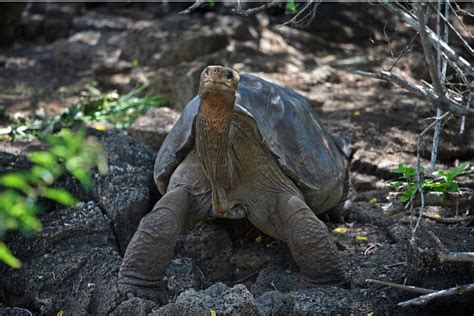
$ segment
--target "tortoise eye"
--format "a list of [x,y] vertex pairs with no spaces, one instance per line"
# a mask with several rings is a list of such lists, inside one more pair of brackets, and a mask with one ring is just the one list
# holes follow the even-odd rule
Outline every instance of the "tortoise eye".
[[232,71],[228,71],[227,74],[226,79],[228,80],[232,80],[233,79],[233,75]]
[[209,71],[207,67],[204,72],[207,77],[209,75]]

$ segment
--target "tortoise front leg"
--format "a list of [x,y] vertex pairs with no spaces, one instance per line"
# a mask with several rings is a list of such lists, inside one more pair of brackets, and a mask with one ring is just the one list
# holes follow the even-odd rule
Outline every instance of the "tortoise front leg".
[[317,218],[315,214],[301,198],[287,193],[283,193],[279,195],[277,207],[277,213],[282,221],[283,240],[286,241],[294,259],[301,269],[301,274],[300,279],[304,286],[312,287],[334,285],[341,285],[346,283],[346,279],[342,263],[340,259],[334,242],[325,224]]
[[180,234],[185,230],[192,199],[188,191],[184,187],[179,187],[166,193],[155,206],[151,212],[142,219],[138,228],[126,250],[119,273],[119,289],[121,293],[129,297],[134,296],[162,301],[165,293],[165,283],[163,280],[165,269],[173,258],[175,245]]

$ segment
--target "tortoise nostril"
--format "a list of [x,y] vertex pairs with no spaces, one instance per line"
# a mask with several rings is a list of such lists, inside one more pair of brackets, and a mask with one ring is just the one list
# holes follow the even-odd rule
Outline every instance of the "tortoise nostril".
[[216,68],[212,71],[214,71],[214,73],[220,73],[220,69]]

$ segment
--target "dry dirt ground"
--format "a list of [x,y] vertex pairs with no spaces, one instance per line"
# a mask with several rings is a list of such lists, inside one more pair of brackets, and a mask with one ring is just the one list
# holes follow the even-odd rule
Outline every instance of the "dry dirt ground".
[[[390,217],[384,216],[382,208],[389,193],[387,182],[397,177],[390,171],[400,163],[415,165],[417,135],[430,123],[435,111],[430,105],[387,83],[350,74],[343,65],[368,70],[389,67],[397,58],[390,58],[390,49],[398,53],[410,40],[413,33],[379,8],[360,4],[321,8],[321,18],[305,31],[277,25],[283,21],[280,15],[266,15],[245,19],[219,13],[199,12],[191,16],[179,16],[173,11],[163,15],[159,12],[110,6],[74,11],[64,36],[53,41],[37,36],[27,42],[23,40],[0,50],[0,105],[4,110],[0,123],[4,127],[10,124],[12,115],[19,112],[29,115],[42,108],[46,113],[56,113],[76,100],[83,84],[97,80],[99,87],[127,92],[137,83],[153,82],[156,91],[167,95],[172,108],[179,110],[196,93],[198,76],[206,64],[225,64],[241,71],[253,72],[269,80],[298,91],[307,96],[327,128],[335,132],[351,134],[353,145],[351,198],[353,202],[351,218],[345,223],[327,223],[346,264],[352,282],[351,289],[333,288],[300,291],[293,288],[299,271],[286,247],[257,231],[246,220],[234,222],[215,220],[200,224],[179,241],[176,251],[178,259],[168,273],[170,281],[170,304],[160,309],[149,302],[131,301],[118,308],[107,301],[115,285],[109,284],[99,290],[87,289],[86,306],[79,310],[63,293],[75,293],[90,276],[78,277],[85,267],[97,273],[116,273],[124,246],[120,241],[109,251],[114,253],[110,270],[104,268],[101,252],[84,264],[78,263],[59,281],[36,279],[43,267],[36,267],[22,248],[25,244],[11,246],[28,266],[14,273],[2,266],[2,275],[12,274],[22,285],[15,284],[14,279],[0,281],[0,300],[6,314],[27,315],[15,307],[29,309],[35,314],[64,311],[68,314],[108,313],[127,314],[153,312],[157,315],[206,312],[245,314],[372,314],[441,314],[472,315],[474,311],[474,295],[466,295],[437,300],[425,306],[401,308],[396,303],[412,298],[414,294],[398,289],[366,284],[368,278],[435,289],[440,289],[474,282],[474,266],[464,264],[438,264],[436,257],[437,246],[427,232],[433,231],[451,251],[474,251],[474,228],[465,223],[445,224],[423,218],[416,249],[410,248],[411,218],[406,212]],[[474,162],[474,120],[467,120],[468,132],[463,138],[456,136],[461,119],[453,117],[445,125],[441,138],[440,167],[450,167],[460,161]],[[415,45],[396,65],[397,72],[415,79],[427,78],[419,46]],[[28,144],[1,142],[0,151],[20,156],[3,158],[1,170],[9,170],[8,162],[20,160]],[[73,248],[76,241],[57,247],[68,250],[67,257],[53,263],[68,265],[75,260]],[[43,215],[43,222],[61,226],[61,218],[68,223],[69,214],[57,217],[50,211]],[[430,140],[423,141],[422,164],[428,165]],[[428,211],[448,217],[454,216],[454,210],[433,207]],[[189,286],[187,276],[197,274],[199,280],[189,283],[196,289],[180,293]],[[106,247],[114,236],[103,237],[98,247]],[[466,185],[474,187],[473,178],[464,178]],[[232,298],[222,304],[215,295]],[[41,256],[56,253],[46,247]],[[145,147],[146,157],[152,157],[152,150]],[[154,192],[145,196],[154,203]],[[458,212],[473,212],[471,206]],[[20,239],[22,243],[32,243],[32,239]],[[203,309],[193,310],[197,301]],[[107,297],[101,304],[98,294]],[[30,12],[45,17],[46,12]],[[220,281],[229,286],[221,289]],[[327,17],[335,9],[337,14]],[[33,287],[28,282],[40,283]]]

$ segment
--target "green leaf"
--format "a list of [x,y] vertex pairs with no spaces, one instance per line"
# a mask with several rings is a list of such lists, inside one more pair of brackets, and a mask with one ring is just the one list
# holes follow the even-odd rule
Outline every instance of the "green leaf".
[[286,4],[286,10],[292,13],[295,13],[297,10],[297,5],[294,0],[288,0]]
[[401,173],[401,174],[405,173],[406,167],[405,165],[401,163],[401,164],[398,165],[398,167],[392,170],[395,173]]
[[23,192],[28,193],[31,189],[30,184],[29,186],[28,181],[24,175],[20,173],[10,173],[0,177],[0,184],[6,187],[17,189],[23,191]]
[[51,153],[47,151],[41,151],[39,152],[34,152],[30,155],[29,160],[34,163],[45,167],[50,167],[56,164],[56,157]]
[[468,162],[465,162],[460,164],[459,163],[458,167],[453,168],[448,171],[448,174],[450,179],[454,179],[456,177],[463,171],[468,168],[469,168],[469,164]]
[[76,203],[76,199],[72,196],[72,194],[67,191],[63,189],[57,188],[46,188],[41,191],[42,196],[55,201],[64,205],[71,206],[72,206]]
[[440,192],[442,192],[446,190],[447,184],[446,182],[437,182],[439,181],[434,182],[433,180],[425,180],[425,182],[423,184],[423,189],[425,189],[425,191]]
[[4,226],[9,230],[13,230],[18,229],[18,227],[19,225],[17,220],[13,218],[7,218],[4,222]]
[[450,183],[446,185],[444,189],[445,189],[446,192],[457,192],[459,190],[459,186],[458,184],[454,182],[450,182]]
[[55,178],[52,172],[46,168],[37,166],[35,166],[35,167],[31,169],[31,176],[34,181],[37,182],[43,181],[45,183],[50,185],[51,184],[55,181]]
[[70,171],[70,172],[75,178],[81,182],[81,184],[87,188],[91,188],[93,183],[90,177],[86,171],[82,169],[78,168],[76,169]]
[[409,198],[411,197],[407,196],[404,195],[400,197],[400,202],[405,203],[409,201],[411,199]]
[[14,256],[13,255],[7,246],[2,242],[0,242],[0,260],[4,262],[11,267],[16,268],[20,268],[21,266],[21,262]]
[[389,187],[393,189],[397,189],[405,184],[405,182],[399,181],[393,181],[389,183]]
[[72,155],[66,146],[58,145],[54,145],[49,151],[53,154],[59,158],[66,159],[70,157]]
[[22,232],[26,234],[30,234],[34,232],[40,232],[42,229],[42,224],[39,219],[35,216],[31,215],[21,216],[19,223],[20,224],[19,228]]

